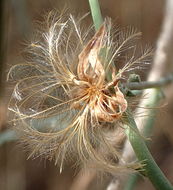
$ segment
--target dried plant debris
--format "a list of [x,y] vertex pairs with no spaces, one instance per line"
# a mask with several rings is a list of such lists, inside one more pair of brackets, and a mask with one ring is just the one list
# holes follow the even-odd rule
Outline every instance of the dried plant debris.
[[[27,48],[27,54],[25,62],[12,67],[9,72],[8,78],[16,83],[9,105],[9,109],[11,112],[13,124],[20,134],[22,141],[30,153],[30,157],[44,156],[49,159],[54,159],[56,163],[60,165],[62,171],[64,161],[71,159],[76,160],[76,164],[86,164],[90,163],[90,167],[98,168],[98,170],[112,173],[123,171],[127,168],[134,167],[134,165],[127,164],[122,166],[117,163],[122,159],[118,144],[116,140],[124,133],[123,127],[123,117],[128,105],[127,99],[120,88],[120,80],[125,77],[129,70],[141,67],[147,63],[151,54],[151,49],[147,49],[139,56],[136,55],[136,45],[132,43],[139,39],[141,34],[132,28],[122,31],[116,28],[112,28],[110,19],[106,19],[98,31],[94,34],[93,26],[87,28],[82,25],[86,16],[76,19],[71,15],[68,16],[62,15],[58,17],[56,13],[50,13],[46,20],[45,29],[41,28],[30,45]],[[122,68],[118,70],[116,65],[120,59],[122,63]],[[119,130],[121,126],[122,130]]]

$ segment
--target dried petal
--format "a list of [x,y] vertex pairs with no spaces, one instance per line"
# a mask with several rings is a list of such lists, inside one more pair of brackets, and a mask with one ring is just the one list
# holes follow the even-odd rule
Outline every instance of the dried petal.
[[125,111],[126,111],[127,107],[127,102],[123,94],[119,89],[118,86],[115,87],[116,93],[117,94],[109,96],[104,94],[100,94],[96,101],[95,102],[94,106],[92,106],[92,109],[94,109],[94,116],[98,118],[97,119],[98,121],[109,122],[113,122],[120,118]]
[[106,31],[105,24],[103,24],[98,31],[89,42],[84,49],[79,55],[79,61],[77,71],[78,76],[80,80],[88,81],[93,84],[102,84],[104,80],[105,76],[104,68],[103,67],[101,62],[99,58],[99,54],[101,49],[103,46],[103,40],[106,33]]

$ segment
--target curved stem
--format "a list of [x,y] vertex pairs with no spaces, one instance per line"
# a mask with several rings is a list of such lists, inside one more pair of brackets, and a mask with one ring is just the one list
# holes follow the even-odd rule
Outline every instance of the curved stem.
[[[148,109],[147,112],[148,117],[145,117],[145,121],[143,126],[143,130],[141,132],[144,137],[150,137],[150,136],[152,132],[152,128],[153,128],[156,117],[155,116],[157,113],[157,109]],[[160,102],[163,98],[163,92],[159,89],[152,89],[152,95],[144,105],[144,107],[148,108],[150,107],[154,107],[152,108],[159,106]],[[138,173],[134,173],[132,176],[130,175],[127,182],[126,182],[125,186],[123,190],[132,190],[134,189],[137,182],[140,177]],[[151,92],[150,93],[151,95]]]
[[128,111],[127,116],[126,133],[131,144],[139,161],[145,164],[144,166],[145,174],[150,180],[153,184],[157,190],[173,190],[173,187],[164,175],[160,169],[157,165],[149,151],[145,143],[138,133],[136,131],[138,130],[135,122],[133,117],[132,116],[131,112]]

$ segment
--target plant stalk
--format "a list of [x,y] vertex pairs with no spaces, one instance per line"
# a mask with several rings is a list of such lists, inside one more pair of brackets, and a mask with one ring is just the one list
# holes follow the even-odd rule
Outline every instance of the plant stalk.
[[91,11],[93,21],[95,28],[96,31],[99,29],[103,22],[103,19],[101,13],[100,6],[98,0],[89,0],[89,3]]
[[128,111],[127,116],[126,133],[129,140],[137,157],[140,162],[144,163],[144,170],[145,174],[150,180],[154,186],[157,190],[173,190],[173,187],[165,176],[157,165],[149,151],[144,141],[140,136],[134,119],[130,111]]
[[142,90],[152,88],[159,88],[169,84],[173,82],[173,74],[169,74],[168,76],[164,77],[163,76],[160,80],[156,81],[150,81],[136,82],[132,82],[124,84],[122,85],[125,87],[129,89],[130,90]]

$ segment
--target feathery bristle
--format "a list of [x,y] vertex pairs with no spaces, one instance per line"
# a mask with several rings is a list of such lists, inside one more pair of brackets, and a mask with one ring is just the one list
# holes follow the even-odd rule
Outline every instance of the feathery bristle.
[[[131,56],[117,73],[116,62],[120,56],[127,51],[134,51],[135,47],[131,42],[139,38],[140,33],[135,30],[131,29],[128,32],[116,31],[115,38],[112,34],[111,23],[110,19],[107,18],[95,35],[91,28],[85,29],[85,31],[80,30],[81,23],[85,17],[77,20],[71,14],[69,17],[62,15],[58,18],[57,14],[50,13],[47,18],[45,30],[39,32],[38,38],[29,45],[27,49],[29,53],[29,59],[24,63],[13,66],[10,70],[9,75],[10,79],[17,81],[14,91],[9,104],[9,110],[13,112],[13,121],[21,135],[22,141],[30,151],[30,157],[44,156],[49,159],[55,159],[55,162],[60,165],[61,171],[63,166],[64,161],[74,157],[80,163],[90,163],[99,170],[109,172],[124,171],[125,167],[118,165],[121,155],[115,143],[117,135],[121,135],[118,128],[121,124],[123,115],[127,108],[127,102],[118,85],[119,78],[123,77],[123,74],[133,66],[146,59],[150,56],[150,50],[145,52],[141,57],[134,58],[134,52]],[[111,139],[108,137],[111,132]],[[127,168],[132,167],[127,164]],[[112,84],[113,88],[109,89]],[[106,76],[111,74],[111,77]]]

